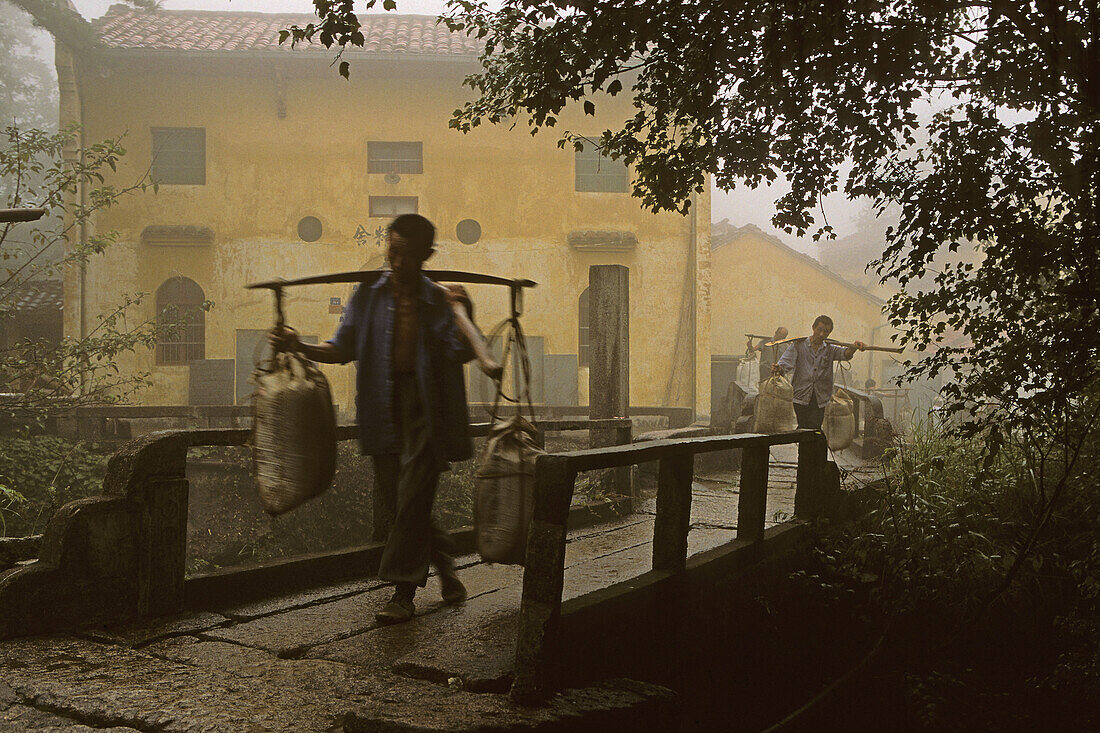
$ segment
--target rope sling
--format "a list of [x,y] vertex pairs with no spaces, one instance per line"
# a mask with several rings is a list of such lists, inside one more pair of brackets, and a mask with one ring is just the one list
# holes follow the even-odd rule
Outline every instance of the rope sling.
[[[502,363],[506,370],[511,364],[517,393],[513,396],[506,394],[504,374],[495,380],[496,394],[489,412],[490,426],[488,438],[479,458],[474,493],[474,525],[478,552],[485,562],[523,565],[526,552],[526,542],[534,507],[534,473],[537,456],[542,454],[531,396],[531,367],[525,336],[519,320],[522,292],[512,289],[511,314],[493,329],[489,338],[490,344],[500,339],[502,343]],[[514,404],[516,409],[513,415],[501,415],[501,401]],[[526,404],[527,416],[523,414]]]
[[850,362],[843,361],[838,363],[838,369],[843,387],[836,387],[829,403],[825,408],[822,429],[827,439],[829,450],[839,451],[848,447],[854,441],[856,429],[853,399],[847,389],[846,373],[850,370]]

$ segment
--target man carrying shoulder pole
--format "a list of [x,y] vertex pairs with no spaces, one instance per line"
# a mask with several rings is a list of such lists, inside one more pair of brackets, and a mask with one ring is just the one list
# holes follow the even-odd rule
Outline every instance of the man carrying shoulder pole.
[[823,422],[825,408],[832,397],[834,386],[833,362],[851,359],[857,350],[862,351],[867,347],[862,341],[855,341],[848,347],[825,343],[833,328],[833,321],[829,316],[821,315],[814,320],[811,337],[797,340],[790,344],[772,369],[773,374],[791,374],[794,408],[799,429],[820,430]]
[[[387,257],[391,270],[374,284],[356,288],[334,338],[320,345],[301,344],[291,331],[272,333],[269,339],[274,349],[298,349],[306,358],[323,363],[357,362],[357,408],[362,453],[374,457],[376,488],[395,516],[379,565],[378,577],[396,586],[390,602],[375,615],[380,624],[400,623],[413,617],[415,589],[425,586],[430,564],[437,568],[444,602],[461,603],[467,594],[454,569],[450,536],[433,522],[431,513],[440,472],[448,469],[449,462],[464,460],[472,455],[462,364],[474,357],[479,338],[460,322],[472,323],[472,304],[462,286],[439,287],[423,274],[422,265],[434,252],[435,227],[421,215],[400,215],[388,226]],[[464,318],[456,317],[457,306],[465,307]],[[499,365],[492,370],[499,378]]]

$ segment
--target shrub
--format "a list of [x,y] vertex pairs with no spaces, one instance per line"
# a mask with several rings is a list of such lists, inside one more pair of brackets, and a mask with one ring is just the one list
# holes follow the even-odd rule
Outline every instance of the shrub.
[[108,456],[88,444],[50,436],[24,434],[0,438],[0,536],[23,536],[39,534],[59,507],[70,501],[100,494]]
[[[875,483],[869,512],[850,525],[826,527],[820,537],[819,550],[826,575],[873,586],[869,597],[873,607],[886,618],[908,617],[924,627],[952,628],[999,609],[1012,615],[1061,602],[1063,611],[1080,602],[1095,603],[1100,587],[1100,543],[1096,531],[1100,514],[1100,489],[1093,475],[1098,437],[1087,435],[1078,461],[1058,463],[1054,440],[1036,441],[1034,436],[1013,435],[999,446],[979,445],[932,426],[916,431],[911,443],[895,448],[887,458],[883,478]],[[1064,484],[1059,497],[1053,491]]]

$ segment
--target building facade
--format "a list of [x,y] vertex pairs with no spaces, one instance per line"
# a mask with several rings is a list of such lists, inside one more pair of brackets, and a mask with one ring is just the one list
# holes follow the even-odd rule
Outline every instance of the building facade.
[[[400,212],[422,213],[437,225],[437,253],[428,266],[534,279],[539,285],[525,294],[524,325],[537,361],[536,400],[551,404],[587,404],[585,293],[590,265],[619,263],[630,268],[631,404],[709,406],[709,195],[700,194],[689,215],[647,213],[630,194],[630,170],[588,146],[580,152],[560,148],[553,130],[532,137],[524,123],[483,126],[466,135],[448,127],[449,117],[472,93],[461,80],[478,69],[476,42],[423,16],[362,15],[365,48],[346,51],[352,69],[349,81],[335,73],[331,50],[278,46],[278,30],[311,17],[237,12],[143,11],[116,6],[92,25],[100,42],[94,49],[58,49],[62,123],[80,122],[86,144],[125,134],[126,153],[112,182],[119,186],[150,174],[159,189],[128,197],[98,218],[95,228],[120,232],[117,245],[66,279],[65,329],[70,334],[88,333],[124,292],[148,292],[141,318],[187,315],[186,325],[154,351],[136,353],[120,367],[150,373],[151,386],[136,398],[145,404],[242,403],[250,392],[248,380],[274,318],[271,294],[243,287],[253,282],[383,266],[385,224]],[[350,292],[349,286],[311,286],[286,290],[287,321],[306,338],[327,339],[334,331]],[[595,137],[631,113],[629,99],[600,98],[596,118],[570,108],[560,117],[559,128]],[[508,296],[503,288],[471,287],[483,330],[506,314]],[[354,381],[351,368],[325,367],[341,408],[352,406]],[[485,385],[474,384],[471,397],[485,396]]]

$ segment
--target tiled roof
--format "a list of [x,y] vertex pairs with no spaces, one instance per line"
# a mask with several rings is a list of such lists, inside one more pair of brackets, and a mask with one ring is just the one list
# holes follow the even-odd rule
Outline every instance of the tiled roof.
[[[128,50],[228,52],[277,51],[291,52],[289,42],[279,45],[279,31],[293,25],[303,26],[318,19],[315,15],[297,14],[274,14],[250,12],[141,10],[122,5],[113,5],[104,16],[93,22],[102,42],[109,49]],[[348,47],[348,53],[439,55],[470,56],[481,52],[478,41],[461,33],[452,33],[434,16],[360,13],[359,17],[364,38],[363,48]],[[326,49],[319,44],[312,44],[305,49],[300,45],[295,51],[334,53],[337,49]]]
[[46,309],[61,311],[63,305],[63,285],[61,281],[53,280],[44,280],[25,282],[10,304],[10,312],[19,313],[26,313]]

